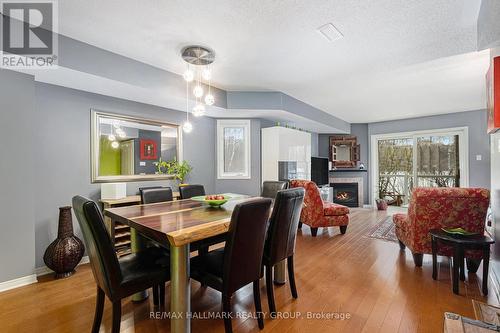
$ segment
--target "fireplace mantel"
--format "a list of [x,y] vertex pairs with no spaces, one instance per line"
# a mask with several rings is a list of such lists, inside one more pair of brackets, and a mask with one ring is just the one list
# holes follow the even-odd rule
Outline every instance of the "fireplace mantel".
[[336,177],[329,177],[329,182],[330,184],[341,183],[357,183],[358,185],[358,207],[363,207],[364,200],[363,195],[363,178],[359,177],[348,177],[350,178],[344,177],[340,178]]

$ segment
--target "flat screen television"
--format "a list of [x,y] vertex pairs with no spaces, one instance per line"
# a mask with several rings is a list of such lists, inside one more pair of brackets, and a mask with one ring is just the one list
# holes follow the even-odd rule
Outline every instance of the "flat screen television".
[[329,170],[328,168],[329,162],[328,158],[315,157],[311,157],[311,180],[317,184],[319,186],[325,185],[329,184]]

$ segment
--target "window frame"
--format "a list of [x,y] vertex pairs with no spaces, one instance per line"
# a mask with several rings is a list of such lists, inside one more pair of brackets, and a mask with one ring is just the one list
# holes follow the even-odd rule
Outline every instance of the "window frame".
[[[217,147],[217,179],[227,179],[238,180],[251,179],[251,137],[250,133],[251,127],[251,120],[241,120],[239,119],[225,120],[217,119],[217,142],[216,140]],[[246,171],[242,173],[229,173],[224,171],[224,129],[228,127],[244,127],[244,145],[245,153],[244,151],[245,161],[244,163]]]

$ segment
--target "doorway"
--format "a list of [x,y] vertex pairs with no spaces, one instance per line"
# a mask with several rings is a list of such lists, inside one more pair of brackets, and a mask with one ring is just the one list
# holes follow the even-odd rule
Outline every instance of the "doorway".
[[389,204],[397,206],[407,206],[414,187],[468,187],[468,132],[467,127],[462,128],[442,129],[438,130],[372,135],[371,139],[372,171],[371,176],[372,202],[379,197],[387,200]]

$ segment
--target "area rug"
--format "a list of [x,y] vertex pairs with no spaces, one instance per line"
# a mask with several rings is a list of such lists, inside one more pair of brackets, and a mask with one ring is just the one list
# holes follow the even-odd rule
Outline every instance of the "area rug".
[[394,242],[398,242],[395,232],[395,226],[392,219],[392,216],[387,216],[380,222],[370,229],[366,236],[370,238],[380,239],[385,241]]

